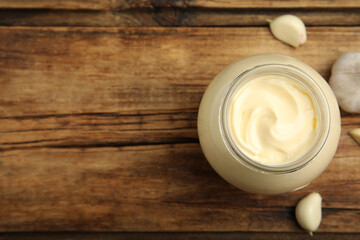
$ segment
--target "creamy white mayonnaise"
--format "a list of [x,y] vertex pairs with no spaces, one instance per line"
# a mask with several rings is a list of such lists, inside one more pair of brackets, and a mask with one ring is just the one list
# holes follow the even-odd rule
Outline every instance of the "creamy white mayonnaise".
[[229,131],[235,143],[240,150],[251,159],[258,162],[271,165],[287,163],[296,159],[306,153],[313,144],[317,135],[316,126],[317,118],[315,108],[312,99],[303,87],[291,79],[283,76],[271,75],[266,75],[255,79],[236,89],[231,98],[227,115]]

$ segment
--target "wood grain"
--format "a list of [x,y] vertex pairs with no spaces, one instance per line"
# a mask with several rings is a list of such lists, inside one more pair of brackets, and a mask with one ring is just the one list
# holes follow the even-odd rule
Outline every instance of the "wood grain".
[[267,28],[117,28],[36,27],[0,27],[0,206],[6,206],[0,210],[0,231],[234,231],[301,232],[295,221],[294,206],[307,192],[318,191],[323,195],[323,220],[319,232],[360,232],[360,163],[358,159],[360,148],[347,134],[348,130],[360,125],[360,116],[343,114],[341,142],[336,155],[329,168],[312,184],[303,190],[279,196],[264,196],[248,194],[229,185],[214,172],[206,161],[197,142],[196,125],[197,109],[202,95],[210,81],[223,67],[244,56],[269,52],[286,54],[307,62],[328,79],[332,62],[345,51],[360,51],[360,27],[310,27],[308,43],[296,50],[274,39]]
[[[305,1],[287,0],[289,1],[275,0],[267,0],[243,1],[221,0],[197,0],[193,1],[184,2],[191,6],[201,7],[216,8],[310,8],[308,9],[315,8],[327,8],[325,9],[334,8],[359,8],[359,2],[355,0],[347,0],[343,1],[339,0],[323,0]],[[147,2],[146,0],[143,2]]]
[[17,8],[24,9],[79,9],[94,10],[109,9],[111,6],[111,0],[64,0],[58,1],[50,0],[33,0],[29,1],[25,0],[10,0],[12,1],[4,0],[0,0],[0,8],[17,9]]
[[[179,240],[190,240],[188,239],[197,240],[236,240],[240,239],[253,240],[276,240],[280,239],[285,240],[298,240],[309,239],[309,234],[304,232],[300,233],[281,233],[273,232],[269,233],[249,232],[179,232],[135,233],[121,232],[123,233],[111,233],[107,232],[97,233],[91,232],[93,233],[74,232],[70,233],[59,232],[53,233],[31,233],[28,232],[24,233],[6,233],[0,234],[0,240],[46,240],[50,239],[55,240],[78,240],[82,239],[95,240],[136,240],[140,239],[155,240],[166,240],[170,239]],[[311,239],[322,240],[359,240],[359,234],[355,233],[344,233],[340,234],[336,233],[319,233],[317,231]]]
[[[267,19],[274,19],[279,16],[286,14],[292,14],[297,16],[302,19],[306,26],[360,26],[360,11],[357,9],[330,10],[302,9],[281,9],[247,10],[237,10],[217,9],[205,10],[199,9],[183,13],[183,15],[180,14],[174,15],[178,17],[175,22],[187,26],[268,26]],[[170,20],[170,24],[172,17],[163,17],[162,19]],[[160,18],[157,22],[163,23]]]
[[18,117],[0,118],[0,133],[5,141],[1,142],[0,146],[0,150],[42,147],[60,147],[64,148],[75,147],[127,146],[132,145],[147,145],[169,143],[190,142],[198,142],[197,136],[196,125],[197,109],[191,110],[158,110],[130,112],[124,111],[120,113],[92,113],[49,115]]
[[190,8],[157,8],[156,11],[145,9],[135,9],[120,11],[97,11],[75,10],[54,10],[40,9],[0,10],[0,25],[9,26],[76,26],[121,27],[157,27],[162,26],[166,27],[187,26],[268,26],[267,19],[272,19],[284,14],[292,14],[301,18],[307,26],[360,26],[360,13],[359,9],[343,9],[340,11],[337,9],[236,9],[222,9]]
[[268,28],[104,28],[51,28],[1,27],[0,32],[0,73],[2,77],[0,83],[0,113],[2,117],[92,113],[117,113],[123,111],[130,111],[164,109],[197,109],[203,93],[211,80],[219,71],[229,64],[243,57],[256,54],[269,53],[279,53],[292,56],[309,64],[327,79],[330,74],[331,65],[339,55],[347,51],[358,51],[360,47],[360,28],[308,28],[308,42],[297,50],[273,38]]
[[132,26],[159,26],[159,24],[155,25],[156,20],[155,16],[153,21],[144,21],[145,18],[152,18],[153,14],[148,11],[140,11],[140,13],[131,11],[118,12],[110,11],[102,11],[56,10],[39,9],[25,10],[24,9],[18,10],[0,10],[0,25],[7,26],[88,26],[97,27]]
[[78,230],[89,231],[227,231],[300,231],[294,217],[294,207],[299,199],[313,191],[320,191],[324,200],[323,219],[320,231],[359,232],[359,202],[360,178],[359,165],[356,157],[336,157],[326,172],[311,185],[304,190],[279,196],[259,196],[245,193],[231,186],[218,177],[204,159],[198,144],[179,144],[175,145],[143,146],[111,148],[63,149],[36,149],[7,151],[1,155],[1,186],[5,193],[0,200],[0,204],[7,207],[3,209],[0,224],[2,231],[74,231]]
[[257,0],[253,1],[249,0],[238,1],[224,0],[169,0],[162,1],[152,0],[70,0],[57,1],[39,0],[34,0],[30,1],[22,0],[14,0],[10,1],[4,0],[0,0],[0,8],[29,8],[52,9],[85,9],[96,10],[114,8],[120,9],[137,8],[151,8],[151,9],[159,7],[180,7],[184,8],[189,7],[214,8],[328,8],[359,8],[360,4],[359,1],[353,0],[318,0],[310,1],[312,0],[301,1],[291,0],[287,1],[277,0]]

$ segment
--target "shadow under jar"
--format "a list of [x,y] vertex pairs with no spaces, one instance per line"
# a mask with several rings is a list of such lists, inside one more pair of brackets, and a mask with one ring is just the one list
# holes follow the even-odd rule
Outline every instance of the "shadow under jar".
[[203,97],[199,108],[198,119],[198,133],[201,146],[207,159],[216,172],[228,182],[243,190],[258,194],[281,194],[299,189],[307,185],[324,171],[332,159],[338,146],[341,128],[339,108],[335,97],[327,82],[311,67],[293,58],[283,55],[265,54],[245,58],[230,65],[215,77],[208,87]]

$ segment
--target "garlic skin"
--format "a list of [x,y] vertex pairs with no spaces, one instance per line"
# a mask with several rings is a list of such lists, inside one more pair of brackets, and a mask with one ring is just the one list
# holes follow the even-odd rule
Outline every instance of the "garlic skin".
[[321,206],[322,198],[320,194],[318,193],[311,193],[301,200],[299,202],[297,205],[296,210],[296,218],[300,226],[307,231],[312,235],[312,232],[316,231],[318,228],[320,224],[322,217],[322,211]]
[[273,35],[278,39],[294,47],[299,47],[300,45],[305,43],[307,39],[306,29],[304,24],[302,20],[296,16],[287,14],[288,15],[283,15],[278,17],[273,20],[269,20],[270,24],[270,28]]
[[357,129],[353,129],[349,132],[350,134],[356,142],[360,144],[360,128],[355,128]]
[[349,52],[340,56],[332,66],[332,73],[329,82],[329,84],[333,91],[338,101],[340,106],[344,111],[352,113],[360,113],[360,52]]

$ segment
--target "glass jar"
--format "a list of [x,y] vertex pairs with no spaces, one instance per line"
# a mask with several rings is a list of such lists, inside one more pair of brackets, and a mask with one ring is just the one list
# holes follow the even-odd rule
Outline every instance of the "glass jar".
[[[257,194],[281,194],[299,189],[307,185],[324,171],[334,156],[338,145],[341,128],[339,108],[335,96],[327,83],[316,71],[306,64],[288,56],[272,54],[266,54],[248,57],[231,64],[215,77],[208,87],[203,97],[199,108],[198,119],[198,133],[201,147],[207,159],[216,172],[227,181],[240,189]],[[252,80],[265,75],[272,75],[285,76],[301,85],[312,99],[317,118],[316,138],[311,146],[301,157],[285,163],[273,165],[261,163],[247,156],[234,142],[232,135],[229,131],[227,119],[230,101],[234,92]]]

